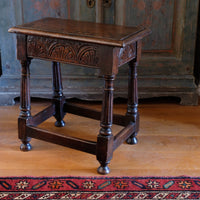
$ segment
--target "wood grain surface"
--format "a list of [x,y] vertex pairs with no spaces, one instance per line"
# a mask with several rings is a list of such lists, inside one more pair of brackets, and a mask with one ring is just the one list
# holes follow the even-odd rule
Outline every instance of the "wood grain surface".
[[[199,120],[200,106],[181,106],[174,102],[163,102],[152,100],[151,101],[140,103],[139,109],[140,113],[140,133],[138,136],[139,143],[135,146],[123,144],[116,151],[110,165],[111,169],[109,176],[178,176],[182,175],[195,176],[199,176],[200,172],[200,125]],[[46,142],[32,139],[32,143],[33,149],[29,152],[22,152],[18,149],[21,143],[17,136],[17,119],[19,112],[19,104],[7,107],[0,107],[0,176],[87,176],[98,176],[96,170],[98,163],[93,155]],[[64,119],[66,123],[65,127],[59,128],[54,126],[55,119],[51,118],[39,126],[48,130],[57,131],[64,135],[69,135],[79,137],[83,139],[89,138],[95,142],[99,129],[99,121],[73,115],[67,114]],[[32,102],[32,115],[38,112],[50,104],[47,102],[40,103]],[[124,114],[126,111],[126,103],[121,102],[114,105],[114,112],[118,114]],[[101,104],[90,102],[81,102],[80,104],[97,110],[101,110]],[[123,127],[119,126],[113,126],[113,133],[115,134]]]
[[46,18],[29,23],[17,26],[9,29],[9,33],[10,32],[20,33],[30,35],[35,35],[49,37],[61,38],[66,39],[71,39],[79,41],[90,42],[101,44],[105,44],[114,46],[118,46],[122,47],[127,43],[133,42],[133,39],[137,40],[142,38],[149,34],[151,31],[143,26],[131,27],[115,25],[110,25],[99,23],[88,22],[72,20],[61,19],[53,18]]

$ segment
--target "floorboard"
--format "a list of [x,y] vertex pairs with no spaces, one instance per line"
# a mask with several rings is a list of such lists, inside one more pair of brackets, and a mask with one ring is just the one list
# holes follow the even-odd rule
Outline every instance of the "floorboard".
[[[111,172],[108,176],[178,176],[182,175],[189,176],[199,176],[200,172],[200,106],[182,106],[175,102],[168,102],[151,101],[140,103],[139,107],[140,115],[140,131],[138,137],[139,143],[135,145],[122,144],[114,153],[113,159],[110,164]],[[13,106],[0,106],[0,176],[94,176],[99,176],[96,171],[99,164],[96,160],[95,156],[90,154],[53,144],[33,139],[31,141],[33,148],[30,152],[22,152],[18,149],[21,143],[18,139],[17,132],[17,119],[19,112],[19,103]],[[58,128],[54,126],[55,119],[51,118],[39,126],[47,129],[60,132],[62,134],[66,134],[95,141],[99,130],[99,121],[77,116],[70,114],[65,115],[66,126],[62,128]],[[41,104],[37,100],[32,102],[32,113],[34,114],[40,111],[50,104],[44,100]],[[124,101],[115,103],[114,110],[115,113],[122,114],[126,113],[126,103]],[[100,103],[77,102],[81,104],[98,110],[102,109]],[[113,129],[114,135],[123,127],[114,125]]]

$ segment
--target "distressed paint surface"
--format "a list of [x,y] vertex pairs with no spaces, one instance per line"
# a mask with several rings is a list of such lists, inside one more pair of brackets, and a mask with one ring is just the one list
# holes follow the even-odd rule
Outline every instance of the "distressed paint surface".
[[103,19],[103,23],[110,24],[114,24],[115,12],[115,2],[116,4],[115,0],[112,0],[111,3],[112,3],[110,7],[104,7],[103,12],[103,17],[104,15]]
[[125,24],[129,26],[136,26],[141,24],[150,27],[152,31],[152,33],[146,40],[145,38],[143,44],[143,49],[146,50],[170,50],[172,47],[173,24],[174,20],[174,7],[176,0],[126,0],[126,10],[125,17],[126,19]]
[[24,23],[25,23],[42,18],[52,16],[50,17],[55,17],[60,18],[58,17],[65,18],[66,18],[68,14],[67,11],[67,4],[65,0],[28,0],[23,0],[22,6],[23,8],[23,17]]
[[[95,21],[95,9],[90,9],[88,8],[85,0],[49,0],[23,0],[23,6],[24,10],[23,15],[26,23],[27,22],[32,21],[46,17],[68,18],[71,19],[79,20],[81,19],[85,21]],[[43,61],[33,60],[31,66],[31,74],[37,79],[38,76],[46,76],[51,77],[51,63],[47,61]],[[78,76],[91,75],[95,74],[97,70],[92,70],[88,68],[85,68],[78,66],[62,64],[62,75],[65,76]],[[43,66],[42,68],[40,67]]]
[[92,9],[88,7],[87,6],[86,1],[81,0],[80,2],[79,0],[80,12],[80,19],[84,21],[90,21],[95,22],[96,19],[95,14],[95,8],[92,8]]
[[[194,83],[193,71],[194,55],[198,5],[198,0],[112,0],[112,4],[110,8],[104,8],[103,13],[103,22],[106,23],[135,26],[141,24],[149,26],[153,34],[144,40],[143,47],[145,51],[150,53],[143,53],[138,71],[139,79],[139,97],[166,96],[173,96],[186,94],[191,94],[191,105],[195,101],[194,93],[196,89]],[[0,0],[0,46],[2,57],[2,66],[3,74],[0,79],[0,104],[13,104],[12,98],[19,96],[20,74],[20,67],[19,63],[16,59],[16,42],[15,35],[7,32],[8,28],[22,23],[39,19],[43,17],[54,17],[90,21],[96,21],[96,8],[89,9],[85,0]],[[67,97],[79,97],[85,99],[101,99],[103,79],[97,79],[98,70],[73,65],[67,66],[62,63],[62,71],[64,92]],[[51,97],[52,90],[51,73],[51,63],[47,61],[43,61],[34,59],[31,65],[31,84],[32,88],[31,93],[32,96]],[[126,65],[119,68],[119,73],[115,82],[115,95],[126,97],[127,79],[127,73],[128,69]],[[184,102],[189,102],[189,99]]]
[[[18,18],[12,11],[17,4],[17,1],[13,3],[10,2],[12,1],[2,0],[0,2],[1,15],[0,13],[0,45],[2,60],[2,71],[3,75],[7,76],[11,76],[18,75],[20,70],[19,65],[18,67],[18,62],[14,59],[12,58],[15,58],[16,53],[14,46],[16,41],[15,38],[15,36],[11,35],[9,35],[7,31],[10,26],[15,25],[18,19]],[[8,18],[8,13],[12,13],[9,16]]]

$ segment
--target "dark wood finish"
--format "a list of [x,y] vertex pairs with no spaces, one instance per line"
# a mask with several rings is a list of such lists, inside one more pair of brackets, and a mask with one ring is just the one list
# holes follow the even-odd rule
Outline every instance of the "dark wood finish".
[[54,18],[45,18],[40,20],[18,26],[9,29],[10,32],[21,33],[21,34],[30,35],[49,37],[54,38],[67,39],[77,41],[89,42],[90,43],[108,45],[120,47],[125,47],[125,46],[134,42],[142,38],[147,35],[150,31],[143,26],[133,27],[110,25],[100,23],[86,22],[71,20],[62,19]]
[[76,105],[66,102],[67,103],[65,103],[63,108],[64,112],[70,113],[81,116],[95,119],[96,120],[100,120],[101,116],[101,112],[94,110],[86,108],[85,107]]
[[[96,120],[100,120],[101,118],[101,113],[102,112],[91,109],[83,107],[84,106],[75,105],[71,103],[66,102],[63,108],[64,112],[70,113],[81,116],[91,118]],[[131,120],[132,120],[132,116],[125,116],[118,114],[113,114],[113,124],[115,124],[119,125],[124,126],[128,125]]]
[[97,159],[100,163],[102,165],[98,168],[98,172],[101,174],[106,174],[110,171],[107,165],[108,165],[112,157],[113,151],[112,147],[113,145],[113,140],[114,138],[112,134],[112,129],[111,131],[113,116],[113,90],[114,90],[113,86],[114,76],[107,76],[107,75],[104,77],[105,81],[103,99],[102,110],[100,126],[101,126],[97,140]]
[[59,62],[54,62],[52,63],[53,85],[53,99],[55,106],[55,112],[54,117],[55,117],[57,121],[55,122],[55,126],[59,127],[63,127],[65,124],[65,122],[63,120],[65,114],[63,110],[63,106],[64,104],[65,98],[62,91],[63,90],[62,83],[61,71],[60,64]]
[[46,120],[51,117],[55,114],[55,105],[53,104],[51,105],[45,109],[33,116],[29,121],[29,123],[35,126],[39,125],[40,124]]
[[99,58],[98,58],[97,54],[97,50],[98,46],[96,45],[92,45],[84,42],[80,42],[63,39],[57,39],[48,37],[44,37],[28,36],[27,45],[28,56],[31,57],[48,59],[49,60],[61,61],[67,63],[71,63],[85,66],[89,66],[93,67],[97,66]]
[[131,116],[133,122],[137,122],[136,124],[138,125],[135,131],[132,135],[127,141],[127,143],[131,144],[135,144],[137,143],[137,139],[136,138],[138,130],[139,132],[139,122],[138,105],[138,99],[137,82],[137,61],[133,61],[129,62],[129,72],[128,89],[128,101],[127,116]]
[[119,59],[118,57],[119,61],[119,66],[120,66],[135,58],[136,56],[136,51],[137,53],[136,48],[136,43],[131,43],[131,44],[126,46],[125,48],[121,48],[119,54]]
[[[21,93],[21,111],[18,124],[19,130],[19,137],[22,141],[21,150],[27,151],[31,149],[29,142],[30,138],[34,138],[46,141],[76,149],[96,155],[97,159],[101,164],[97,171],[101,174],[107,174],[110,170],[108,165],[113,155],[113,151],[126,140],[130,144],[136,144],[136,136],[139,129],[138,99],[137,84],[137,72],[136,68],[141,54],[141,39],[150,33],[150,30],[143,27],[127,27],[69,20],[48,18],[15,27],[8,30],[17,34],[17,46],[18,58],[22,64]],[[80,65],[99,69],[100,74],[104,79],[104,84],[102,110],[101,112],[85,108],[65,102],[63,91],[60,62]],[[52,61],[53,87],[53,92],[52,105],[32,117],[30,106],[30,76],[29,65],[32,58],[48,59]],[[56,119],[56,126],[61,127],[65,125],[63,119],[66,113],[70,113],[98,120],[100,120],[100,130],[97,138],[97,142],[93,142],[48,131],[37,127],[41,123],[53,115]],[[118,72],[118,68],[129,61],[129,73],[128,106],[126,116],[118,115],[113,114],[113,103],[114,79]],[[112,133],[112,122],[125,127],[114,137]]]
[[[28,60],[21,60],[21,88],[20,109],[20,113],[18,121],[19,125],[18,129],[19,133],[19,139],[21,139],[22,143],[20,147],[21,150],[24,151],[29,151],[31,148],[30,142],[30,138],[27,136],[26,125],[27,121],[31,118],[31,113],[30,94],[30,71],[29,67],[30,63],[30,59],[26,59]],[[23,53],[23,50],[22,51]]]
[[[132,135],[136,130],[136,123],[130,122],[127,126],[118,133],[114,138],[113,150],[114,150],[123,143],[123,141],[127,140],[130,136],[132,140],[131,134]],[[129,142],[128,144],[130,144]]]
[[131,117],[132,119],[131,121],[135,122],[136,126],[134,131],[131,136],[127,139],[127,143],[130,144],[137,144],[137,139],[136,137],[139,130],[139,122],[138,103],[138,93],[137,74],[137,66],[141,56],[141,41],[138,41],[138,42],[136,46],[136,50],[138,53],[136,58],[128,63],[129,67],[128,87],[128,104],[127,111],[126,115]]
[[29,125],[28,127],[27,125],[27,130],[28,136],[34,138],[57,144],[68,147],[83,151],[88,153],[95,154],[96,154],[96,142],[89,141],[80,139],[78,138],[61,135],[60,135],[56,133],[45,130],[35,127]]

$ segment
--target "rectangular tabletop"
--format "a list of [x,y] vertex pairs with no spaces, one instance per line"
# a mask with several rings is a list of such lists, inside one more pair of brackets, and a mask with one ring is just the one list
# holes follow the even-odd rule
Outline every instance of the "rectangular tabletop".
[[112,25],[99,23],[70,20],[57,18],[45,18],[40,20],[39,20],[14,27],[9,29],[9,32],[24,34],[58,38],[75,40],[78,41],[90,42],[94,43],[114,46],[123,47],[126,45],[143,38],[150,33],[149,29],[142,26],[133,27],[129,27],[116,25]]

